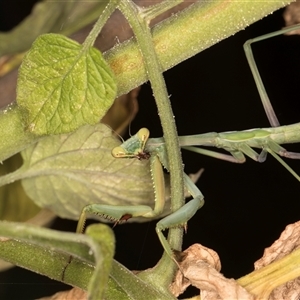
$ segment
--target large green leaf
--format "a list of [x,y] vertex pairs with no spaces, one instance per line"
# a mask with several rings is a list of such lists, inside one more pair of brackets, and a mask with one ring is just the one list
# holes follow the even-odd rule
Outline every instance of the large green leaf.
[[[61,281],[64,276],[64,282],[74,286],[77,286],[85,290],[89,289],[90,299],[123,300],[137,300],[141,299],[141,291],[143,295],[143,299],[156,299],[167,300],[176,299],[167,291],[163,292],[153,285],[139,278],[130,271],[112,259],[114,248],[114,240],[111,229],[101,224],[95,224],[87,228],[87,235],[62,232],[18,223],[0,222],[0,234],[2,238],[0,241],[0,257],[5,259],[20,266]],[[105,290],[104,298],[98,296]],[[71,254],[74,257],[68,265]],[[108,279],[109,270],[110,274]]]
[[19,106],[27,111],[28,115],[26,123],[28,129],[38,135],[55,134],[70,132],[85,124],[96,124],[104,115],[112,104],[116,96],[116,85],[111,70],[103,58],[101,53],[96,49],[91,47],[85,47],[70,39],[60,35],[54,34],[46,34],[38,38],[34,43],[26,55],[20,68],[17,89],[17,102]]
[[[36,272],[44,274],[56,279],[61,280],[64,278],[69,283],[88,288],[90,295],[90,299],[102,299],[107,286],[108,277],[111,269],[112,260],[114,252],[114,246],[115,242],[112,230],[108,227],[102,224],[98,224],[88,227],[87,231],[87,235],[80,235],[72,233],[62,232],[18,223],[0,222],[0,233],[2,237],[8,237],[0,240],[0,256],[11,262],[25,267]],[[81,265],[77,264],[68,264],[71,255],[81,260]],[[95,265],[95,269],[91,273],[85,264]],[[17,241],[9,239],[17,239]]]
[[[119,140],[113,136],[110,128],[103,124],[93,126],[85,125],[73,133],[44,138],[34,146],[23,151],[24,165],[16,173],[10,174],[12,180],[22,179],[22,183],[25,191],[39,206],[48,208],[60,216],[73,219],[78,219],[82,208],[87,204],[98,203],[116,205],[153,205],[154,195],[150,172],[149,161],[141,161],[134,159],[117,159],[112,157],[111,150],[120,144]],[[168,207],[165,212],[168,212]]]

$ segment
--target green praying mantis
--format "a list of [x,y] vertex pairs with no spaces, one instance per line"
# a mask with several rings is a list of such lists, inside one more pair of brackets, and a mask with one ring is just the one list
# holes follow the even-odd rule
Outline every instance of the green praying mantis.
[[[250,44],[256,42],[299,28],[300,25],[296,25],[268,34],[264,35],[248,41],[244,45],[244,49],[266,113],[272,128],[253,129],[242,131],[238,131],[219,133],[214,132],[188,136],[183,136],[179,137],[179,142],[180,146],[187,150],[232,162],[241,163],[245,162],[246,155],[257,162],[264,162],[269,152],[274,157],[300,182],[300,176],[280,157],[296,159],[300,159],[300,153],[289,152],[279,145],[289,143],[296,143],[300,141],[299,136],[300,123],[284,126],[280,126],[277,118],[264,87],[254,59]],[[133,136],[119,146],[112,150],[112,154],[116,159],[127,158],[127,159],[150,160],[150,165],[155,195],[154,208],[145,205],[129,206],[114,206],[98,204],[92,204],[85,207],[82,211],[77,228],[77,232],[82,232],[87,214],[94,214],[103,216],[113,221],[118,222],[136,217],[152,218],[161,214],[163,210],[165,202],[165,186],[163,172],[163,167],[168,169],[168,159],[164,144],[164,138],[149,138],[150,133],[148,129],[142,128]],[[204,203],[204,197],[199,189],[185,173],[184,180],[185,186],[193,198],[178,210],[160,220],[156,226],[156,231],[160,241],[164,249],[169,256],[173,258],[173,252],[162,232],[165,229],[177,226],[185,226],[188,221]],[[205,146],[222,148],[231,154],[224,154],[205,149],[199,148],[195,146]],[[260,153],[256,152],[253,148],[261,149]]]

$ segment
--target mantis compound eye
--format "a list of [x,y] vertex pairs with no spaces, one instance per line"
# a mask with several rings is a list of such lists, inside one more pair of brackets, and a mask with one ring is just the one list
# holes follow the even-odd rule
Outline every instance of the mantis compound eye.
[[142,128],[138,131],[138,135],[137,133],[139,139],[145,144],[148,139],[150,135],[150,133],[148,129],[146,128]]
[[116,158],[119,158],[126,157],[126,153],[124,149],[123,148],[119,146],[120,147],[115,147],[112,151],[112,156]]

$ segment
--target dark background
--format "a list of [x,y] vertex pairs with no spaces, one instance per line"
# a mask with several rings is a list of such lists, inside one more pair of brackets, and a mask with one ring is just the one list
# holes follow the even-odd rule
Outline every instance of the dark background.
[[[206,204],[188,224],[188,232],[185,236],[184,248],[196,242],[216,250],[222,261],[222,273],[227,277],[238,278],[252,271],[254,262],[262,256],[264,249],[272,244],[288,224],[298,221],[300,204],[299,193],[300,183],[270,156],[262,165],[249,159],[244,165],[233,164],[191,153],[183,152],[186,173],[191,173],[205,167],[205,171],[197,184],[205,196]],[[258,94],[243,52],[243,44],[247,39],[280,29],[285,24],[280,10],[233,36],[166,72],[165,76],[178,128],[179,135],[203,133],[214,131],[218,132],[265,127],[269,127],[268,121],[263,110]],[[255,59],[260,70],[268,93],[281,124],[286,125],[299,122],[299,97],[300,77],[298,71],[300,67],[300,36],[280,36],[254,45]],[[143,269],[153,266],[161,256],[162,248],[155,234],[155,222],[141,224],[126,224],[115,228],[117,242],[116,259],[131,269]],[[16,268],[0,274],[0,299],[31,299],[49,295],[62,289],[62,285],[22,269]],[[162,135],[160,124],[149,84],[143,86],[139,98],[140,111],[130,128],[134,134],[140,127],[148,127],[153,137]],[[8,4],[16,2],[0,1],[0,31],[8,30],[16,24],[29,12],[34,1],[18,2],[18,7]],[[58,219],[53,227],[75,232],[76,223]],[[288,160],[289,165],[300,174],[300,162]],[[299,145],[288,145],[286,148],[292,151],[300,151]]]

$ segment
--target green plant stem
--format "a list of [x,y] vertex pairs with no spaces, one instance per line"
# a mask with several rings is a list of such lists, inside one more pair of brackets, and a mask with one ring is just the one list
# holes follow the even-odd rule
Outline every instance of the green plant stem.
[[[168,155],[170,176],[171,190],[171,210],[176,212],[184,203],[183,167],[178,137],[174,117],[168,95],[165,83],[152,40],[152,36],[147,21],[139,16],[137,6],[130,0],[125,0],[120,3],[119,8],[129,22],[132,28],[142,53],[146,71],[151,85],[158,110],[163,131],[167,154]],[[175,270],[175,265],[171,266],[169,257],[163,256],[161,263],[156,269],[160,268],[162,277],[159,281],[164,280],[167,287],[172,281]],[[182,235],[183,231],[178,229],[174,231],[170,230],[169,238],[168,240],[172,249],[181,251],[182,239]]]
[[88,49],[88,48],[93,46],[95,41],[103,27],[107,21],[108,19],[115,10],[120,1],[121,0],[110,0],[98,19],[96,23],[94,25],[92,29],[86,38],[83,44],[83,49]]
[[[80,235],[73,233],[61,232],[26,224],[1,221],[0,226],[1,237],[7,237],[0,239],[0,251],[1,257],[11,262],[20,264],[38,273],[45,274],[49,277],[61,281],[63,275],[67,282],[77,285],[87,285],[87,288],[92,295],[89,299],[102,299],[102,296],[105,291],[111,267],[115,242],[113,232],[107,225],[101,224],[95,224],[88,227],[86,235]],[[78,273],[78,262],[69,267],[68,262],[70,255],[81,259],[82,269]],[[89,265],[95,266],[95,271],[91,272]],[[82,276],[82,271],[88,278]],[[31,253],[35,253],[34,257]]]
[[[183,11],[179,12],[155,26],[152,31],[153,42],[163,72],[167,70],[187,59],[206,49],[241,30],[275,10],[291,2],[290,0],[259,1],[237,1],[216,0],[212,1],[199,1],[190,6]],[[142,56],[134,38],[119,45],[104,53],[104,56],[114,73],[118,86],[118,95],[126,93],[145,82],[148,78],[143,63]]]
[[11,172],[7,174],[0,177],[0,187],[7,185],[16,181],[22,179],[23,172],[23,168],[21,166],[20,168],[13,172]]
[[249,292],[257,297],[257,299],[268,299],[272,291],[277,287],[287,282],[295,279],[300,276],[300,249],[293,250],[294,251],[282,258],[273,262],[270,264],[264,267],[238,279],[237,282],[242,286]]
[[165,0],[157,4],[153,5],[149,7],[142,8],[139,13],[141,18],[142,19],[146,21],[148,23],[156,17],[167,11],[172,8],[183,2],[183,0],[175,0],[167,1],[169,0]]
[[0,144],[0,162],[4,160],[21,151],[30,145],[38,141],[42,137],[37,137],[26,129],[23,120],[23,112],[18,106],[14,104],[0,111],[0,131],[1,135]]
[[[235,1],[215,0],[213,1],[200,1],[190,6],[190,7],[158,24],[152,31],[153,41],[156,53],[160,61],[161,71],[165,71],[173,66],[235,33],[277,9],[291,2],[290,0],[285,0],[263,1],[259,2],[251,1]],[[147,78],[141,54],[135,40],[133,39],[121,44],[106,52],[104,56],[114,73],[116,82],[118,86],[118,96],[126,93],[145,82]],[[0,151],[0,161],[4,160],[27,147],[40,139],[24,129],[21,114],[16,106],[5,113],[0,112],[0,130],[1,134]]]
[[[105,299],[110,300],[128,300],[130,295],[133,297],[129,299],[139,299],[142,290],[146,299],[174,299],[152,288],[150,285],[137,277],[124,267],[112,259],[114,248],[114,237],[111,229],[105,225],[101,224],[95,224],[88,227],[86,235],[81,235],[53,230],[20,223],[6,222],[4,221],[0,223],[0,256],[7,261],[59,281],[61,281],[64,273],[64,282],[70,285],[79,287],[82,289],[91,291],[92,297],[88,299],[102,299],[103,288],[99,293],[99,288],[105,287]],[[73,257],[72,261],[68,263],[71,254]],[[108,277],[110,270],[110,277]]]

